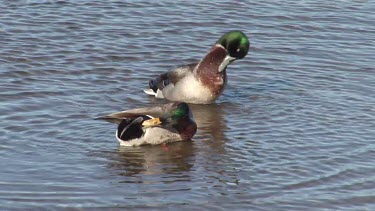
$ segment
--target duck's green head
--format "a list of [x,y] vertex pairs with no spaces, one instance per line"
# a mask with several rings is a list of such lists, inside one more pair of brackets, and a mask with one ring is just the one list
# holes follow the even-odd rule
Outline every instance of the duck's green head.
[[177,104],[176,108],[174,108],[171,112],[171,118],[175,120],[178,120],[189,116],[190,111],[189,107],[187,103],[182,102]]
[[247,37],[243,32],[239,31],[230,31],[222,36],[217,42],[217,44],[219,44],[223,46],[228,52],[230,56],[237,59],[241,59],[245,57],[249,51],[250,43]]
[[185,120],[189,120],[192,116],[190,109],[187,103],[181,102],[177,102],[175,103],[171,103],[167,104],[164,106],[166,110],[164,114],[163,115],[159,117],[153,118],[143,121],[142,125],[145,127],[152,127],[160,125],[165,127],[174,127],[176,126]]
[[160,118],[161,122],[165,124],[169,124],[173,125],[178,124],[180,120],[184,119],[189,118],[190,114],[191,114],[190,109],[187,103],[181,102],[179,103],[175,103],[175,106],[166,114],[162,117]]

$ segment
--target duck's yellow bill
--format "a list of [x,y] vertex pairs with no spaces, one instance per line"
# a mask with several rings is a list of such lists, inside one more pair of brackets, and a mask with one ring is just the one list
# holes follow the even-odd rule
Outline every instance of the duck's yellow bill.
[[148,120],[147,120],[142,123],[143,126],[147,127],[156,126],[161,124],[161,122],[159,118],[153,118]]

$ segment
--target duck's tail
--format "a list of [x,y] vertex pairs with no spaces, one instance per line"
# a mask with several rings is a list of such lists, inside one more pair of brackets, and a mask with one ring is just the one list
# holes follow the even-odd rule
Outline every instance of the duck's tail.
[[157,92],[158,89],[157,84],[155,80],[150,80],[149,83],[149,87],[150,87],[149,89],[145,89],[143,90],[146,94],[154,96],[156,96]]
[[154,90],[150,89],[144,89],[143,91],[147,94],[149,95],[156,96],[156,92],[155,94]]

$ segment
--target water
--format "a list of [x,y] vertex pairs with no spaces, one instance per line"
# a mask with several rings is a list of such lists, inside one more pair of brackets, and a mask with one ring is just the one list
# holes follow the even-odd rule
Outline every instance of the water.
[[[120,208],[182,209],[321,210],[375,210],[375,91],[374,57],[375,51],[375,5],[370,1],[257,1],[250,4],[231,1],[200,2],[152,3],[145,1],[89,1],[20,0],[16,1],[1,1],[0,12],[0,203],[2,209],[35,208]],[[121,110],[163,103],[166,101],[150,98],[141,92],[149,79],[176,66],[196,61],[202,58],[216,40],[225,32],[234,29],[243,30],[251,39],[251,51],[245,59],[237,61],[228,68],[228,86],[216,104],[205,106],[191,106],[200,129],[192,142],[170,144],[167,151],[162,146],[126,148],[119,147],[115,138],[115,125],[92,119],[97,116]]]

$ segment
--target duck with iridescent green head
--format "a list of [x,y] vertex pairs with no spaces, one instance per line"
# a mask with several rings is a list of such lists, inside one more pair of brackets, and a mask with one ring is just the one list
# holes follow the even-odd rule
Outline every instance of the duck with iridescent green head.
[[97,119],[103,119],[118,124],[116,135],[117,139],[122,146],[156,145],[179,141],[190,140],[195,134],[197,130],[197,126],[193,118],[192,113],[187,103],[179,102],[173,102],[175,103],[170,103],[159,106],[139,108],[110,114]]
[[226,69],[229,64],[236,60],[244,58],[249,51],[250,43],[246,35],[240,31],[230,31],[222,36],[215,44],[204,58],[200,62],[179,67],[175,69],[160,75],[155,79],[149,81],[149,89],[145,89],[144,92],[157,98],[165,98],[172,101],[180,101],[197,104],[209,104],[214,102],[220,95],[222,93],[227,82],[227,78]]

